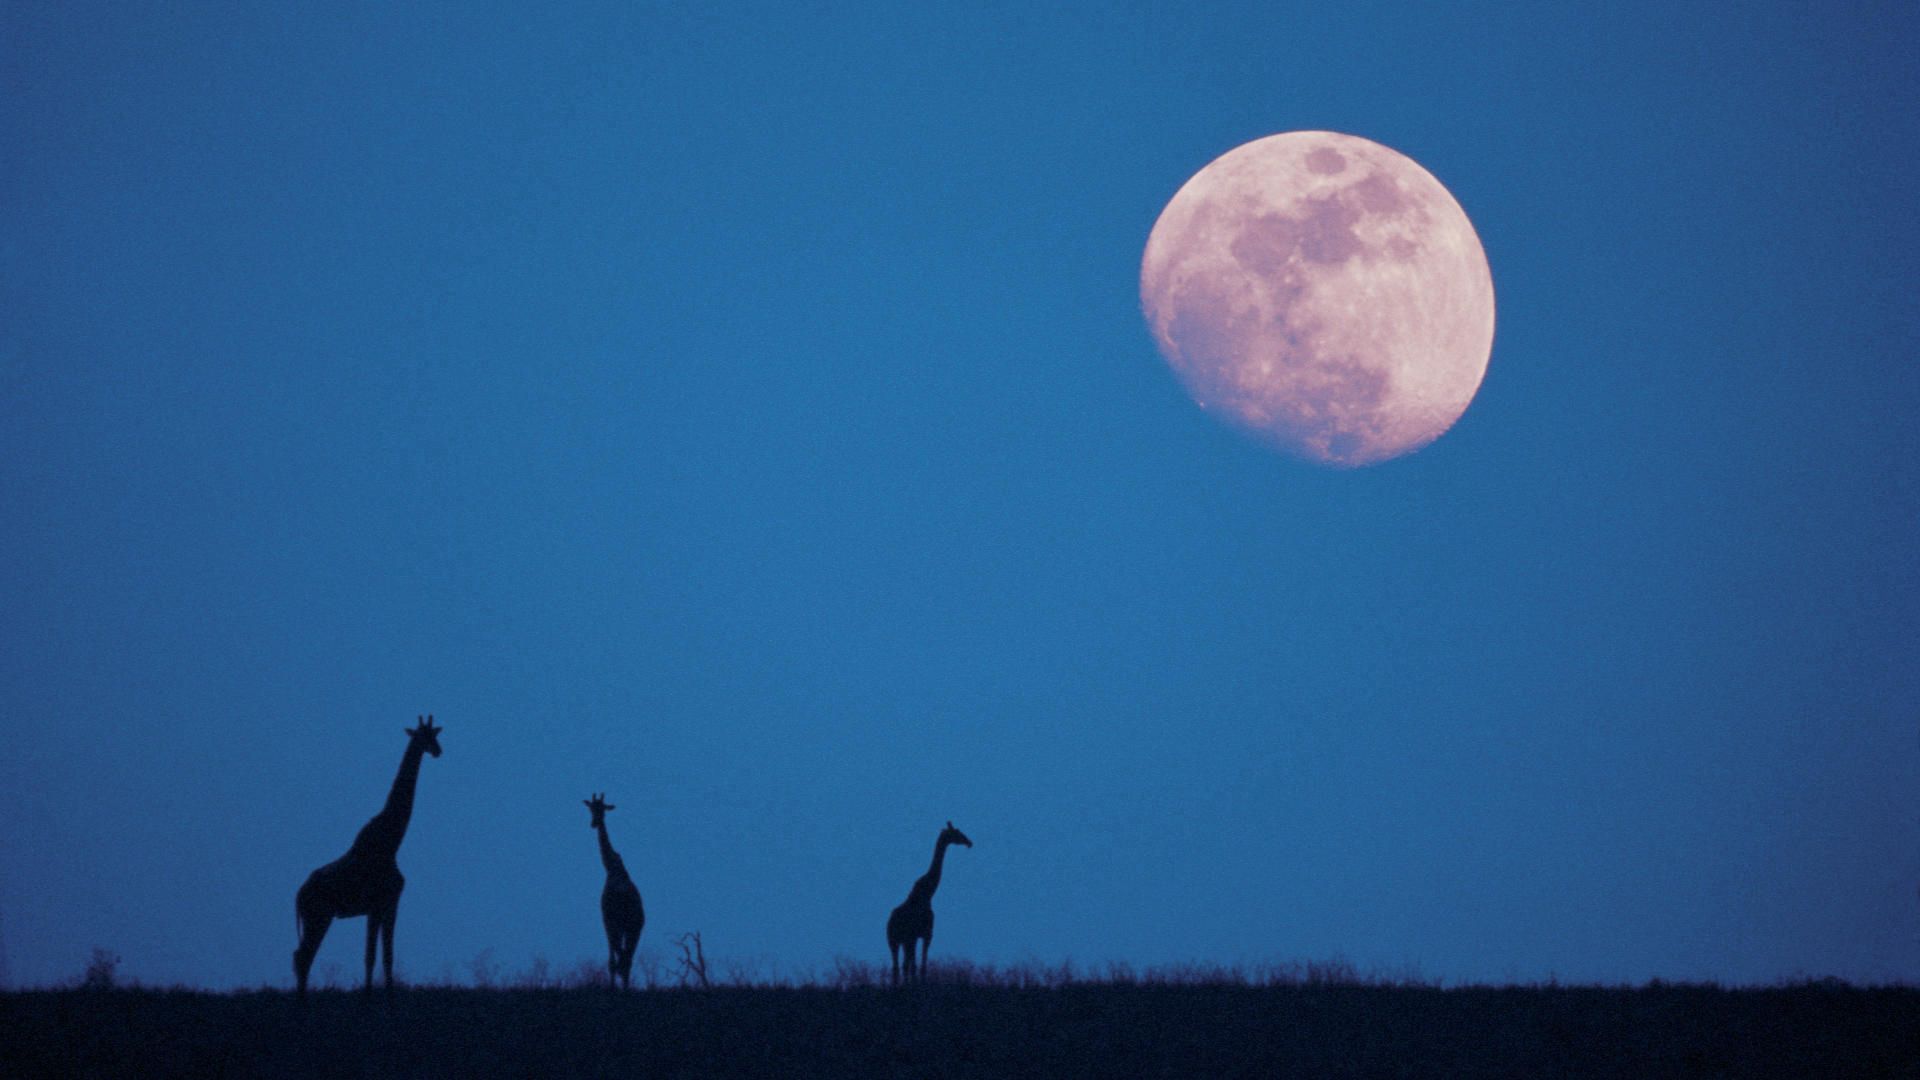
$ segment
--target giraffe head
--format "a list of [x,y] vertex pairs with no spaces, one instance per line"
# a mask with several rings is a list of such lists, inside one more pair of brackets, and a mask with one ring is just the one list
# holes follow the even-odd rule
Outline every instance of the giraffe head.
[[607,803],[604,798],[604,794],[595,794],[591,799],[583,801],[590,811],[591,815],[590,828],[600,828],[604,823],[604,815],[617,807]]
[[969,838],[954,826],[949,819],[939,838],[940,844],[958,844],[969,848],[973,846]]
[[437,737],[443,729],[434,725],[432,715],[418,717],[418,726],[405,730],[410,739],[410,746],[420,748],[423,752],[436,758],[441,756],[442,751]]

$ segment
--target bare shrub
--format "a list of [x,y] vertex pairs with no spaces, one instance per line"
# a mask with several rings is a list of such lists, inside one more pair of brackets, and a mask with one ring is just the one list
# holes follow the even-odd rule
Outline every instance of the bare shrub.
[[515,987],[523,989],[546,989],[555,985],[549,962],[543,955],[536,954],[532,959],[529,969],[515,981]]
[[721,961],[721,980],[723,985],[736,988],[747,988],[753,986],[759,970],[758,964],[752,961],[735,958],[728,958]]
[[650,948],[640,948],[635,955],[635,966],[638,972],[638,981],[644,989],[658,989],[664,982],[665,970],[663,958],[658,951]]
[[81,976],[79,986],[82,990],[101,991],[114,989],[118,983],[117,970],[122,958],[108,949],[95,946]]
[[679,982],[682,987],[693,986],[703,990],[711,988],[708,972],[708,967],[699,931],[683,933],[676,941],[681,953],[679,961]]
[[502,968],[496,961],[492,947],[485,947],[468,962],[468,966],[473,985],[481,989],[492,989],[498,983]]

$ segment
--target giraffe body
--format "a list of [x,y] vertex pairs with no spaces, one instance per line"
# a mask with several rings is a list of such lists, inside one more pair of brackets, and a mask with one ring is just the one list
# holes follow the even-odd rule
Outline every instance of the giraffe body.
[[359,831],[348,853],[311,873],[296,894],[296,914],[300,939],[293,957],[298,992],[304,996],[313,959],[333,919],[366,916],[365,988],[371,990],[376,948],[383,943],[385,986],[393,986],[393,939],[398,903],[406,882],[397,865],[397,853],[410,819],[419,768],[423,755],[440,756],[441,751],[431,717],[424,717],[418,727],[408,730],[409,743],[385,807]]
[[603,924],[608,942],[610,982],[618,982],[623,987],[630,987],[630,973],[634,954],[645,923],[644,909],[640,893],[627,871],[624,862],[612,846],[606,828],[604,814],[616,807],[606,803],[602,794],[585,801],[592,814],[591,825],[596,831],[606,879],[601,896]]
[[[897,984],[904,976],[908,983],[925,977],[926,961],[932,939],[935,920],[931,900],[940,883],[946,849],[956,843],[971,849],[972,842],[949,821],[938,837],[930,869],[914,883],[907,898],[891,912],[887,924],[887,937],[892,963],[892,980]],[[915,944],[919,944],[919,954],[916,961]]]

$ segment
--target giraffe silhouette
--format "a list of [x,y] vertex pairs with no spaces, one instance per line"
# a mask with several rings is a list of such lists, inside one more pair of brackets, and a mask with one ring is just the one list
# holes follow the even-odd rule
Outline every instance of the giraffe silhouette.
[[[929,870],[914,883],[906,900],[892,911],[887,923],[887,938],[892,961],[892,981],[897,984],[904,974],[907,981],[924,980],[927,953],[930,949],[934,921],[931,900],[940,883],[946,850],[954,842],[971,849],[973,843],[949,821],[938,836]],[[919,961],[916,965],[914,946],[917,940],[921,945]],[[904,947],[904,968],[901,954]]]
[[605,823],[605,814],[616,807],[605,802],[604,794],[597,794],[584,802],[591,812],[591,827],[597,831],[601,860],[607,874],[601,897],[603,923],[608,942],[610,982],[617,980],[623,988],[630,987],[630,972],[635,951],[644,926],[645,916],[640,893],[628,874],[623,861],[610,842]]
[[410,739],[384,808],[361,828],[347,854],[315,870],[296,893],[296,910],[300,939],[292,957],[299,993],[304,996],[313,959],[333,919],[366,916],[365,989],[371,991],[377,939],[384,941],[384,983],[389,990],[393,984],[393,932],[404,879],[397,866],[397,854],[410,820],[422,754],[442,755],[432,715],[420,718],[416,727],[405,730]]

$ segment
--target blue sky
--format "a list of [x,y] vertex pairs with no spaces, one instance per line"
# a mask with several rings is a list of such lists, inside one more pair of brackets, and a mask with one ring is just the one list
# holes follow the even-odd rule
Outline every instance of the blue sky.
[[[948,860],[933,954],[995,962],[1345,959],[1444,979],[1920,978],[1919,676],[1920,404],[1920,215],[1910,189],[1920,143],[1919,15],[1908,5],[1296,5],[863,7],[631,5],[151,9],[68,2],[0,7],[0,932],[14,983],[70,978],[98,944],[146,981],[289,985],[293,890],[379,807],[416,713],[436,713],[447,753],[423,768],[396,943],[403,974],[460,974],[484,948],[508,968],[597,957],[599,867],[581,798],[608,791],[611,831],[648,903],[647,948],[699,929],[713,954],[784,971],[885,956],[882,928],[951,818],[977,842]],[[1408,153],[1453,191],[1486,245],[1500,310],[1487,381],[1455,429],[1414,457],[1353,473],[1277,457],[1195,409],[1155,352],[1138,310],[1137,262],[1155,215],[1191,173],[1242,141],[1295,128],[1349,131]],[[337,926],[317,966],[358,974],[359,923]]]

